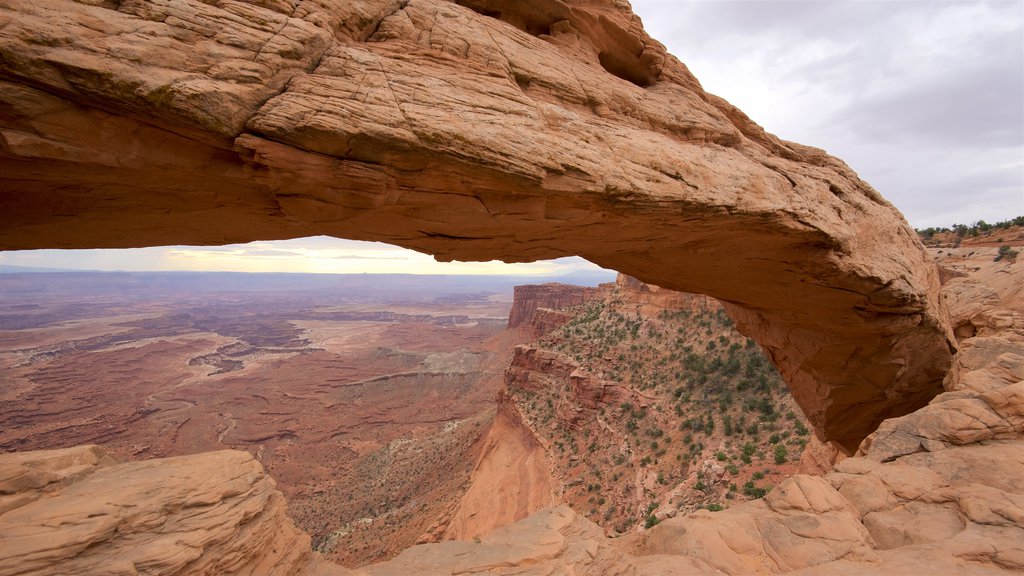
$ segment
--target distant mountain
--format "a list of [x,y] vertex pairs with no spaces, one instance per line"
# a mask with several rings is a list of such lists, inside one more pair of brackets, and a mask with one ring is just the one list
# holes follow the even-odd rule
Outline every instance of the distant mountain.
[[82,272],[93,272],[95,271],[78,270],[58,268],[40,267],[9,265],[0,263],[0,274],[5,273],[31,273]]
[[579,272],[562,276],[486,275],[345,274],[269,273],[168,271],[162,272],[108,272],[67,270],[4,265],[0,277],[0,293],[8,297],[34,295],[66,296],[108,294],[123,298],[169,298],[186,295],[238,293],[243,294],[304,293],[332,294],[332,298],[352,302],[432,302],[452,299],[483,298],[495,294],[512,295],[514,286],[555,281],[590,286],[615,279],[612,272]]
[[596,286],[602,283],[614,282],[616,280],[617,272],[612,270],[601,269],[599,270],[581,270],[566,274],[548,278],[544,281],[556,281],[564,283],[585,286]]
[[25,266],[0,264],[0,273],[12,274],[54,273],[92,276],[92,281],[110,281],[122,283],[130,277],[134,282],[166,284],[198,282],[208,286],[239,288],[247,290],[294,288],[301,289],[305,287],[320,288],[339,285],[364,287],[371,285],[392,284],[400,286],[462,287],[460,291],[486,289],[502,291],[513,285],[553,282],[590,286],[615,280],[616,272],[608,270],[583,270],[561,275],[475,275],[373,274],[369,273],[353,274],[330,274],[267,272],[156,271],[107,271]]

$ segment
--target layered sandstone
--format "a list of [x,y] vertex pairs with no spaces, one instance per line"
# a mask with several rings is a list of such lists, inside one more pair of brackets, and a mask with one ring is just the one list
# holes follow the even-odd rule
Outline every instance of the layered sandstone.
[[384,241],[433,254],[439,259],[527,261],[575,254],[666,288],[709,294],[726,302],[739,327],[769,350],[822,439],[835,441],[850,451],[885,418],[909,413],[942,391],[954,348],[938,297],[938,276],[915,235],[893,207],[843,163],[819,150],[777,139],[720,98],[705,93],[687,68],[646,35],[625,1],[371,0],[211,1],[4,0],[0,5],[0,99],[1,249],[69,248],[222,243],[316,235]]
[[[558,283],[548,283],[544,284],[516,286],[514,290],[512,307],[509,316],[508,327],[513,328],[526,324],[534,324],[538,317],[550,312],[579,305],[583,303],[594,290],[584,287]],[[551,321],[546,319],[541,321],[541,331]]]
[[581,367],[580,363],[564,353],[543,349],[533,345],[517,345],[514,350],[512,360],[506,374],[506,385],[512,388],[530,391],[568,387],[571,400],[559,406],[558,420],[571,425],[584,409],[592,410],[629,401],[645,407],[651,400],[636,390],[589,372]]
[[309,537],[297,529],[285,513],[284,499],[260,464],[246,452],[224,451],[156,460],[116,464],[97,445],[73,448],[0,455],[0,575],[86,574],[340,574],[344,571],[323,561],[310,550]]
[[[663,312],[675,313],[681,311],[715,311],[721,308],[722,304],[714,299],[704,295],[679,292],[662,288],[658,286],[646,283],[625,274],[619,274],[616,279],[614,294],[616,307],[626,312],[632,313],[642,317],[654,317]],[[606,291],[607,297],[612,297],[612,293]]]

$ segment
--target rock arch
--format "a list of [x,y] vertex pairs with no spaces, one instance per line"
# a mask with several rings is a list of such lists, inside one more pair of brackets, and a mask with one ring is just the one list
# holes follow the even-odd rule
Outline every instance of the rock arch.
[[843,163],[821,151],[770,136],[729,103],[705,92],[684,66],[646,35],[625,2],[602,1],[284,0],[275,1],[9,0],[0,9],[0,249],[118,247],[170,244],[213,244],[319,235],[390,242],[447,259],[525,261],[574,254],[669,289],[706,293],[726,302],[739,327],[771,353],[820,436],[851,450],[884,419],[912,411],[940,392],[952,362],[953,340],[939,297],[937,272],[911,229],[893,207]]

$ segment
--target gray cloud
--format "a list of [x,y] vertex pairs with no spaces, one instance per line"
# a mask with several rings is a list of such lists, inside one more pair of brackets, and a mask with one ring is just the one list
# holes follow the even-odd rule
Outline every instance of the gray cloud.
[[752,117],[783,137],[818,146],[840,156],[900,208],[915,226],[951,224],[941,220],[960,213],[993,220],[1024,214],[1024,3],[1017,0],[988,2],[866,1],[636,1],[632,3],[652,34],[689,65],[707,88],[753,113]]

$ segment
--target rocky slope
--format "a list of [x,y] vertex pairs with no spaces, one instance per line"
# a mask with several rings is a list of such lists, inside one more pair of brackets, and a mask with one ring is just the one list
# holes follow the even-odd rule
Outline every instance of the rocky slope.
[[917,231],[927,247],[934,248],[983,247],[1020,246],[1024,245],[1024,216],[1017,217],[991,225],[981,222],[976,223],[972,226],[964,225],[954,225],[953,229],[947,228],[938,229],[932,228]]
[[663,290],[621,274],[615,284],[601,285],[588,303],[568,310],[569,320],[533,344],[517,346],[506,376],[508,399],[516,405],[518,414],[546,450],[560,499],[612,534],[625,533],[675,515],[706,507],[718,510],[761,495],[797,469],[799,457],[810,436],[809,428],[776,372],[754,342],[737,333],[720,303],[708,297]]
[[441,540],[468,540],[477,538],[522,519],[542,508],[559,504],[560,500],[543,440],[527,425],[515,403],[504,393],[499,400],[498,412],[488,434],[482,453],[473,470],[471,483],[451,519],[447,521]]
[[0,249],[223,243],[318,235],[385,241],[433,254],[440,259],[526,261],[575,254],[666,288],[711,295],[727,303],[739,330],[767,348],[818,434],[850,451],[884,419],[913,411],[941,391],[955,350],[938,295],[938,278],[914,232],[893,207],[843,163],[820,150],[779,140],[722,99],[705,93],[686,67],[648,36],[624,0],[560,0],[548,2],[409,0],[213,0],[4,0],[0,5],[0,168],[3,185]]

